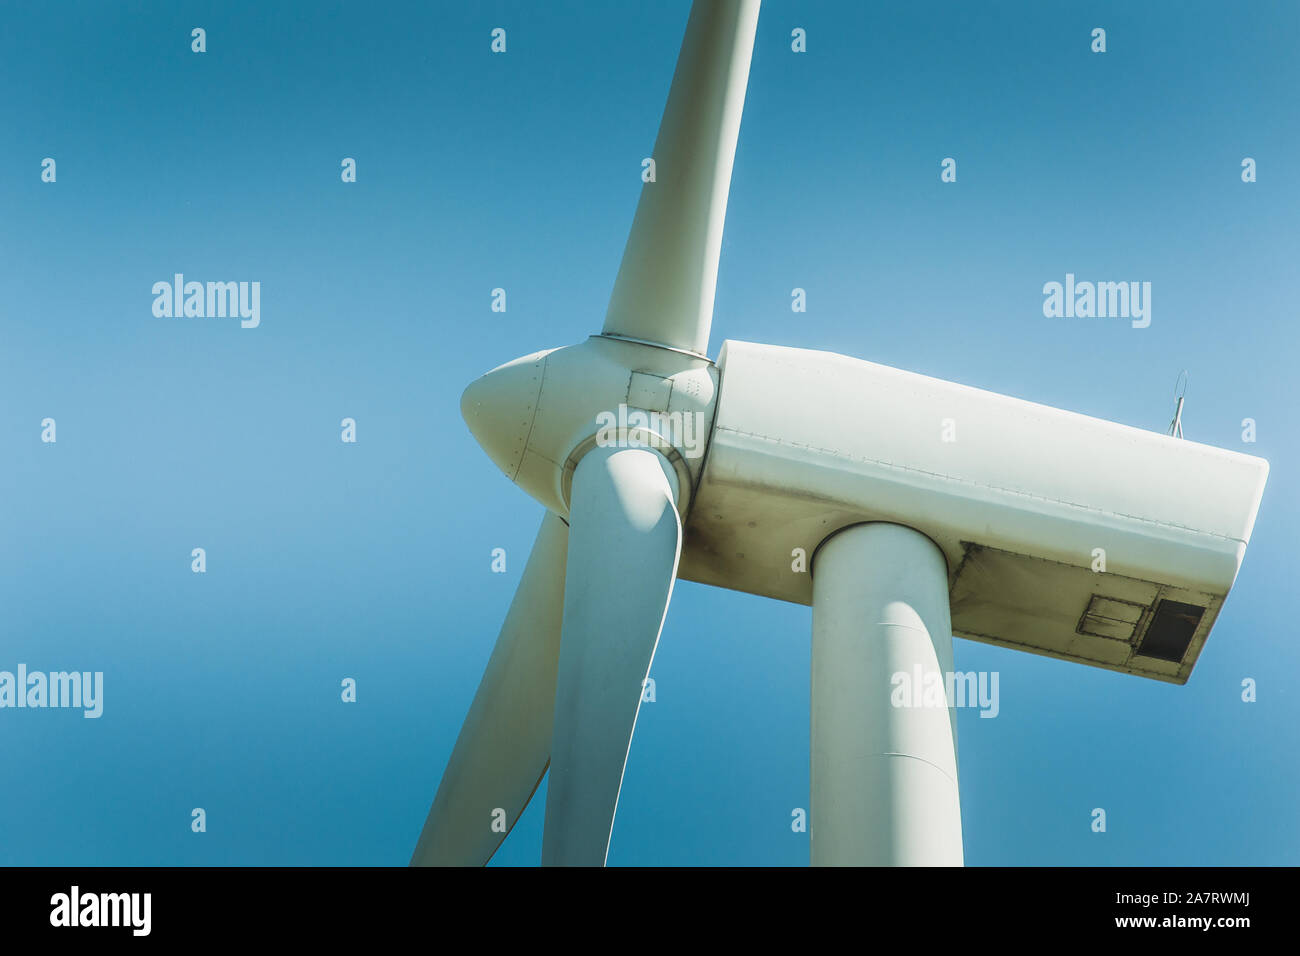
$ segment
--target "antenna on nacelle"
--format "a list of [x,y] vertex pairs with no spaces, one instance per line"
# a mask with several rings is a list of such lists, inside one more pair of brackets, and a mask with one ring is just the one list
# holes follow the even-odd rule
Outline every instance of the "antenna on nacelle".
[[1168,434],[1173,437],[1184,438],[1181,421],[1181,417],[1184,401],[1184,395],[1188,379],[1188,374],[1185,368],[1180,374],[1175,387],[1176,407],[1174,417],[1169,427]]

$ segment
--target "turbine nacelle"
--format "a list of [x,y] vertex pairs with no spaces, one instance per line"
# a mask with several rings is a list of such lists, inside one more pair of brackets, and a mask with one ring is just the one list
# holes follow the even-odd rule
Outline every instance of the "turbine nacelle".
[[595,447],[651,448],[661,455],[674,475],[679,513],[687,513],[692,490],[699,478],[716,405],[719,372],[709,359],[681,351],[596,334],[578,345],[530,353],[494,369],[467,386],[461,401],[461,413],[478,443],[503,473],[554,514],[568,516],[573,475],[581,458]]

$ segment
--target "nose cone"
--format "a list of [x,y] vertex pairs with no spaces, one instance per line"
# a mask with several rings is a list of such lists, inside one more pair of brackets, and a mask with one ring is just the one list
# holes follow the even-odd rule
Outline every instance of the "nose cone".
[[492,461],[513,481],[518,473],[536,412],[546,358],[551,349],[521,357],[492,370],[470,384],[461,397],[461,412],[472,434]]

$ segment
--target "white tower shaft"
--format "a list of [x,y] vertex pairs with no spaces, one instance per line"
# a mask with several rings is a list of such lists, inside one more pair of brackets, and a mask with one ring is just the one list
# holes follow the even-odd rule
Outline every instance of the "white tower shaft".
[[946,693],[953,666],[947,567],[943,554],[929,538],[900,524],[870,523],[849,528],[826,541],[817,553],[813,570],[813,620],[811,710],[811,860],[813,865],[963,865],[957,769],[955,712]]

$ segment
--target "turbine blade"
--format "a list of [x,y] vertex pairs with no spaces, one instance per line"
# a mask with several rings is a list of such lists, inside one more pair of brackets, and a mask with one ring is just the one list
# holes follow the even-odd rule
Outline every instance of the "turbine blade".
[[543,849],[543,865],[604,865],[624,769],[643,690],[672,591],[681,545],[681,523],[675,506],[676,480],[660,455],[649,450],[595,448],[579,462],[572,484],[569,548]]
[[650,341],[703,354],[707,350],[726,207],[759,9],[759,0],[696,0],[692,8],[654,149],[655,181],[644,183],[604,323],[603,333]]
[[484,866],[522,813],[545,772],[549,760],[564,591],[568,530],[561,518],[547,512],[485,672],[458,737],[410,863],[414,865]]

